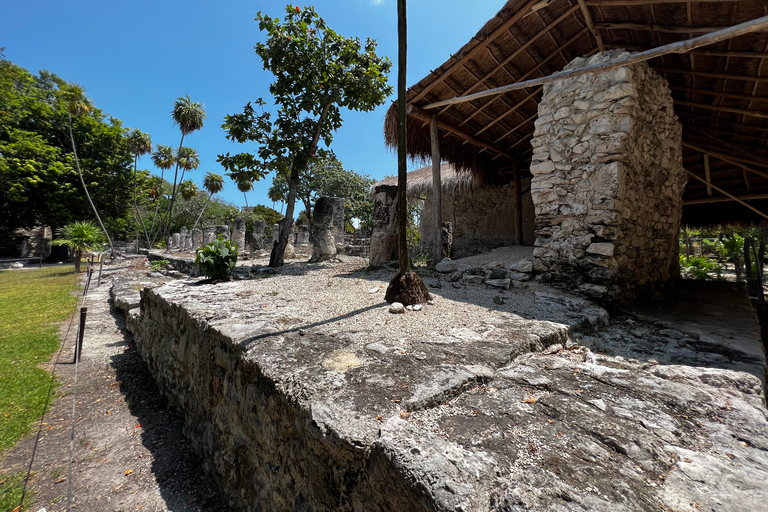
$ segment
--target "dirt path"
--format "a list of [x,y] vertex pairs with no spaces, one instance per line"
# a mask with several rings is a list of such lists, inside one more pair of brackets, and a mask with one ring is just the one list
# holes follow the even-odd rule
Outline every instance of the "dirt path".
[[[123,317],[111,305],[109,299],[110,276],[130,269],[108,270],[98,287],[94,278],[85,304],[88,310],[82,359],[78,369],[76,391],[74,384],[75,366],[69,363],[73,358],[76,324],[65,341],[59,364],[55,364],[55,371],[62,383],[57,391],[58,395],[45,417],[32,468],[34,505],[27,510],[53,512],[67,510],[68,495],[71,491],[71,510],[94,511],[227,511],[225,501],[200,469],[199,462],[183,433],[182,417],[176,412],[168,409],[123,325]],[[5,454],[0,466],[2,473],[26,472],[34,449],[37,431],[33,432]],[[77,400],[72,471],[68,473],[73,395]]]

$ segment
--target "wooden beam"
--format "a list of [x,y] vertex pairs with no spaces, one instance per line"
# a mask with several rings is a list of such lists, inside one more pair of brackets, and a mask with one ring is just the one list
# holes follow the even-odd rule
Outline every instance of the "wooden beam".
[[[454,126],[439,120],[437,122],[439,128],[445,131],[452,133],[470,143],[481,148],[485,148],[491,151],[507,158],[511,161],[517,161],[511,154],[481,140],[461,130]],[[413,105],[408,105],[406,114],[419,120],[424,121],[431,122],[432,116],[417,107]]]
[[[743,163],[741,158],[734,157],[706,149],[691,143],[683,141],[682,145],[691,149],[718,159],[758,175],[764,178],[768,179],[768,172],[757,170],[746,166],[752,162]],[[758,164],[760,166],[766,166],[766,164]]]
[[746,170],[744,169],[742,169],[743,177],[744,183],[745,181],[745,186],[748,192],[751,190],[751,185],[748,178],[748,174]]
[[[446,105],[470,101],[489,96],[494,96],[514,90],[537,86],[568,78],[572,78],[586,74],[596,74],[620,67],[645,61],[664,55],[675,53],[683,54],[697,48],[768,28],[768,15],[750,21],[690,39],[673,43],[642,52],[631,54],[603,63],[590,65],[577,69],[558,72],[542,78],[524,81],[493,89],[429,104],[424,107],[428,109]],[[768,81],[766,76],[764,80]]]
[[768,58],[768,53],[762,52],[731,51],[724,51],[702,50],[694,50],[695,55],[718,57],[741,58]]
[[[688,3],[693,0],[587,0],[587,5],[594,6],[639,6],[663,4]],[[715,3],[738,2],[744,0],[697,0],[697,3]]]
[[484,47],[486,43],[492,40],[499,34],[503,32],[509,27],[513,25],[526,15],[532,12],[532,8],[541,2],[538,0],[529,0],[526,4],[521,7],[510,19],[503,23],[482,41],[478,41],[478,44],[459,59],[441,75],[437,77],[421,91],[414,96],[410,101],[412,103],[421,99],[437,85],[451,75],[456,69],[476,56]]
[[430,124],[430,135],[432,159],[432,188],[434,231],[434,240],[433,257],[436,264],[443,259],[442,222],[442,203],[441,198],[442,194],[441,179],[441,163],[440,146],[437,115],[433,115]]
[[[739,203],[766,219],[768,219],[768,215],[755,208],[744,201],[720,188],[712,184],[712,188],[713,188],[724,195]],[[690,171],[686,170],[688,175],[702,182],[706,183],[705,180]]]
[[697,71],[674,68],[658,67],[652,67],[658,72],[696,76],[710,78],[716,78],[730,80],[753,81],[764,83],[768,83],[768,77],[742,75],[738,75],[723,73]]
[[600,23],[595,26],[600,30],[622,30],[645,31],[650,31],[663,33],[684,34],[692,34],[701,33],[708,34],[718,31],[721,27],[676,27],[663,25],[653,24],[627,23]]
[[[494,141],[494,145],[499,142],[514,132],[521,127],[537,118],[538,116],[538,109],[537,111],[526,119],[525,119],[520,123],[516,126]],[[522,141],[526,137],[522,137],[511,147],[514,147]]]
[[707,186],[707,195],[712,197],[711,173],[709,159],[709,155],[703,153],[705,175]]
[[690,107],[699,108],[721,112],[726,112],[739,114],[762,119],[768,119],[768,114],[760,112],[743,109],[698,103],[679,100],[674,100],[675,105],[690,106]]
[[522,100],[516,104],[504,113],[486,125],[480,130],[475,135],[479,135],[496,124],[507,116],[518,111],[516,110],[525,103],[532,99],[536,95],[542,91],[542,87],[540,87],[535,89]]
[[[729,127],[738,130],[750,130],[760,132],[768,132],[768,126],[759,126],[727,121],[702,115],[694,114],[691,112],[680,111],[675,114],[697,121],[713,122],[724,127]],[[716,130],[719,128],[704,127],[711,130]],[[684,124],[684,129],[688,128],[688,126]],[[740,134],[734,133],[733,135],[742,135]]]
[[701,94],[709,96],[726,98],[744,101],[768,102],[768,97],[757,97],[748,95],[715,91],[713,91],[689,87],[674,86],[670,85],[670,90],[685,92],[695,94]]
[[[759,148],[747,146],[743,146],[740,144],[727,141],[708,133],[700,132],[695,129],[689,132],[694,135],[702,135],[722,146],[736,152],[736,154],[752,155],[754,157],[764,158],[768,155],[764,155],[762,152],[766,148]],[[760,152],[755,152],[758,148]]]
[[599,31],[596,27],[593,20],[588,7],[586,4],[585,0],[578,0],[578,4],[584,18],[586,24],[593,36],[598,47],[599,51],[605,51],[605,46],[602,37]]
[[[735,200],[730,197],[712,197],[710,198],[705,198],[686,200],[683,201],[683,205],[687,205],[706,204],[724,202],[731,202]],[[766,199],[768,199],[768,193],[761,194],[753,194],[738,196],[736,200],[744,201]]]

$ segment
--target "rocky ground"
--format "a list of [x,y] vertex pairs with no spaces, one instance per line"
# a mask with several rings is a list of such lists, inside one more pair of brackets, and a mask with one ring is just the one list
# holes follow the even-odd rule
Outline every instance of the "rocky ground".
[[[368,269],[360,259],[324,264],[292,263],[274,275],[258,259],[238,268],[235,281],[212,286],[174,274],[149,274],[141,264],[108,270],[101,286],[91,288],[84,358],[79,368],[73,473],[67,473],[73,367],[59,364],[63,392],[46,417],[34,467],[37,504],[32,510],[64,510],[70,481],[75,510],[226,510],[227,500],[210,484],[183,433],[184,419],[162,398],[106,293],[114,280],[116,302],[123,311],[136,310],[140,287],[153,287],[158,297],[184,307],[222,334],[259,348],[245,356],[281,383],[282,374],[322,427],[343,436],[349,432],[380,450],[444,510],[760,510],[768,499],[768,421],[761,383],[747,368],[759,375],[765,363],[748,354],[708,346],[704,333],[663,322],[634,311],[611,321],[603,308],[531,281],[507,290],[436,272],[422,272],[435,297],[432,305],[400,315],[390,314],[382,296],[394,269]],[[30,436],[4,458],[2,471],[25,470],[35,440]],[[280,357],[290,345],[296,348],[290,364]],[[679,347],[685,360],[675,360],[668,352]],[[468,266],[478,269],[495,261],[477,261]],[[72,357],[69,340],[62,358]]]

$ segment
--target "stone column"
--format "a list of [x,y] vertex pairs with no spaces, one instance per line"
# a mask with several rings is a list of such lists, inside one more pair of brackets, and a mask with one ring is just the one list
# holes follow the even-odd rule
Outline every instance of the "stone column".
[[192,237],[191,235],[188,235],[184,237],[184,251],[191,251],[193,250],[193,246]]
[[172,237],[172,248],[176,250],[180,250],[181,237],[180,233],[173,233],[171,239]]
[[204,236],[203,243],[207,245],[216,239],[216,227],[214,226],[206,226],[204,229]]
[[[589,74],[548,84],[544,89],[534,136],[531,191],[536,214],[535,270],[542,272],[546,281],[577,289],[590,297],[609,302],[628,302],[645,287],[670,280],[678,261],[678,236],[686,174],[682,165],[682,129],[673,109],[671,93],[666,81],[644,62],[594,75]],[[627,52],[615,50],[598,54],[587,59],[577,58],[564,69],[571,69],[616,58]]]
[[298,231],[296,239],[296,247],[306,247],[309,243],[309,229],[307,225],[302,224],[298,226]]
[[244,216],[239,216],[235,218],[232,236],[233,243],[237,245],[239,253],[245,253],[246,251],[245,243],[246,227],[246,221]]
[[332,204],[332,229],[337,253],[344,254],[344,239],[345,227],[344,223],[345,219],[344,202],[344,198],[335,197],[329,198]]
[[166,242],[166,252],[170,252],[173,248],[173,238],[172,236],[168,236]]
[[229,240],[230,232],[229,227],[226,225],[218,225],[216,226],[215,227],[215,237],[217,240],[219,236],[223,236],[224,240]]
[[373,226],[370,245],[370,265],[380,265],[390,261],[398,259],[397,226],[397,185],[379,185],[374,188],[374,208],[372,222]]
[[192,235],[192,250],[196,250],[202,246],[203,238],[203,232],[198,229],[193,229],[191,233]]
[[334,221],[334,209],[335,205],[333,199],[325,197],[320,197],[315,204],[313,212],[313,221],[312,234],[313,248],[312,255],[309,261],[312,262],[327,261],[335,258],[337,253],[335,237],[333,225]]
[[268,248],[266,246],[265,227],[265,221],[262,219],[258,219],[254,221],[252,249],[255,251],[262,251]]

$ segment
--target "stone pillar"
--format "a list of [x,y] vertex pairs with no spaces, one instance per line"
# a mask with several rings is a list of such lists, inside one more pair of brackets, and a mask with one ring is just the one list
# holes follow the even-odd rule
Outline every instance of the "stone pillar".
[[344,208],[344,198],[334,197],[333,198],[329,198],[332,204],[332,230],[336,247],[337,254],[344,254],[345,215]]
[[334,229],[335,209],[334,198],[320,197],[315,204],[313,215],[313,221],[312,234],[313,248],[312,255],[309,261],[312,262],[327,261],[335,258],[337,253]]
[[[671,93],[666,81],[644,62],[594,75],[589,74],[548,84],[544,89],[534,136],[531,191],[536,213],[535,270],[542,272],[546,281],[577,289],[590,297],[609,302],[628,302],[645,287],[670,280],[678,263],[678,236],[686,174],[682,165],[682,129],[673,109]],[[587,59],[577,58],[564,69],[571,69],[612,59],[626,53],[620,49],[598,54]]]
[[232,236],[233,243],[238,246],[238,252],[242,253],[246,252],[245,242],[246,228],[246,221],[244,216],[239,216],[235,218]]
[[187,235],[184,239],[184,251],[194,251],[193,246],[192,237],[191,235]]
[[370,265],[380,265],[390,261],[398,259],[397,226],[397,185],[379,185],[374,188],[374,207],[372,221],[372,232],[370,246]]
[[223,236],[224,240],[229,240],[230,232],[229,227],[226,225],[218,225],[216,226],[215,227],[215,237],[217,240],[219,236]]
[[214,226],[206,226],[204,229],[204,236],[203,243],[207,245],[216,239],[216,227]]
[[262,219],[258,219],[254,221],[252,248],[255,251],[262,251],[267,249],[266,243],[265,230],[265,221]]
[[298,232],[296,238],[296,247],[306,247],[309,243],[309,229],[307,225],[302,224],[298,226]]
[[173,238],[172,236],[168,236],[166,242],[166,252],[170,252],[173,248]]
[[196,250],[202,246],[203,238],[203,232],[198,229],[193,229],[191,233],[192,239],[192,250]]
[[172,248],[176,250],[180,250],[181,237],[180,233],[173,233],[171,239],[172,237]]

